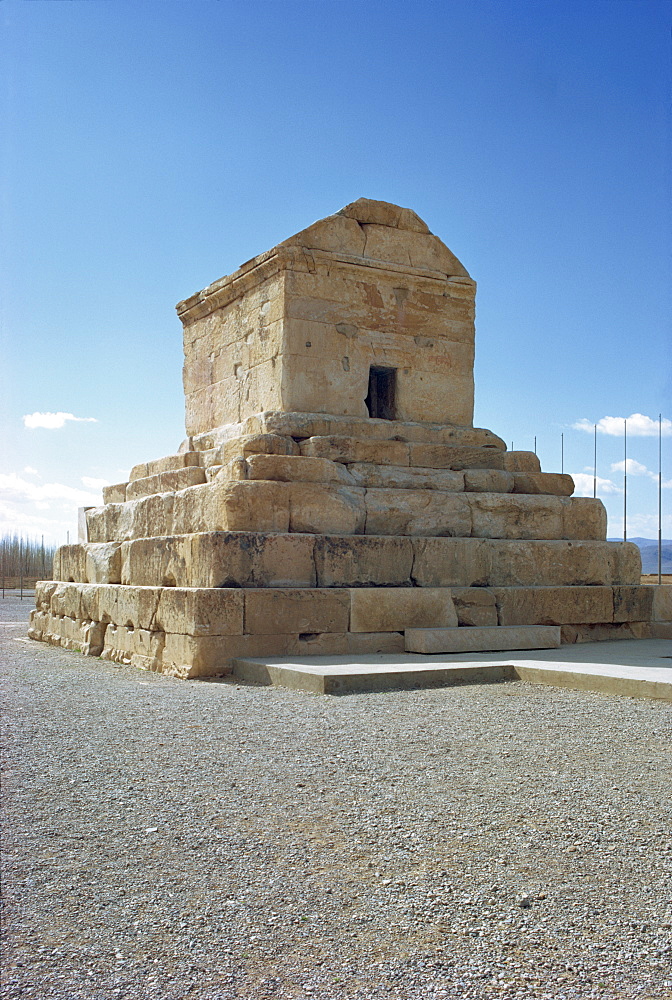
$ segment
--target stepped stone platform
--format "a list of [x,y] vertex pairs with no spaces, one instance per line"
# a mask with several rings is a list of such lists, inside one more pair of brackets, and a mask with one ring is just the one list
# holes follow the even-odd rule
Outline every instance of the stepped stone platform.
[[669,642],[660,639],[640,640],[604,642],[590,646],[584,644],[539,651],[518,650],[501,653],[424,656],[409,654],[366,655],[358,657],[240,658],[233,661],[233,679],[240,682],[286,687],[316,694],[348,694],[377,691],[517,681],[630,697],[659,699],[672,702],[672,665]]
[[56,551],[52,581],[38,583],[29,634],[34,639],[185,678],[227,674],[241,657],[394,654],[412,649],[504,649],[514,633],[525,647],[662,635],[672,620],[672,587],[640,586],[641,561],[635,544],[606,541],[606,514],[601,501],[574,497],[571,476],[543,472],[534,453],[510,451],[494,432],[473,426],[474,282],[454,255],[413,211],[363,198],[299,233],[177,306],[184,328],[186,437],[174,455],[135,465],[127,482],[105,487],[102,506],[81,511],[79,542]]

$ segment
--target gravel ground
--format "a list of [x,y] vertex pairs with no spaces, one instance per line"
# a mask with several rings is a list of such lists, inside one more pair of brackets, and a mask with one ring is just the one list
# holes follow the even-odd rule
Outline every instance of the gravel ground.
[[[515,683],[333,698],[222,682],[180,682],[27,641],[18,626],[2,625],[4,857],[4,998],[201,998],[465,998],[672,998],[672,705]],[[30,602],[7,597],[0,605],[2,622],[25,619]]]

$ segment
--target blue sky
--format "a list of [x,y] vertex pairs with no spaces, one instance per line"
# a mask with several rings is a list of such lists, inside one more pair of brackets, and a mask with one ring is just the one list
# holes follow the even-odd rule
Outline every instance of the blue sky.
[[[560,435],[564,434],[565,470],[578,475],[579,489],[592,495],[593,425],[607,417],[672,417],[671,256],[672,246],[671,3],[618,0],[574,3],[305,0],[225,2],[79,2],[6,0],[0,7],[2,266],[0,527],[60,541],[75,530],[77,505],[98,502],[100,483],[121,481],[133,464],[176,451],[184,435],[181,330],[173,305],[253,256],[362,195],[412,207],[459,257],[477,282],[476,420],[519,448],[532,449],[535,435],[543,469],[560,470]],[[656,536],[658,440],[650,423],[633,418],[629,446],[628,535]],[[608,507],[610,536],[622,533],[622,434],[598,434],[599,494]],[[57,427],[27,426],[24,417],[36,413],[72,414]],[[672,424],[663,440],[663,480],[672,484]],[[666,487],[664,535],[672,536],[672,490]]]

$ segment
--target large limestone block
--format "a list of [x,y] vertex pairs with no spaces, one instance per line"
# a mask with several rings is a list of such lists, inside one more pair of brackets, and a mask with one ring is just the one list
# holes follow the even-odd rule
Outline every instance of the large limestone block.
[[493,591],[480,587],[470,587],[466,588],[453,588],[451,592],[457,615],[459,626],[479,626],[483,627],[494,626],[498,624],[497,608]]
[[440,444],[429,444],[412,442],[409,446],[409,465],[426,468],[461,470],[472,468],[497,469],[503,469],[504,453],[496,448],[473,448]]
[[301,442],[300,446],[302,455],[327,459],[345,464],[358,463],[373,463],[381,465],[408,466],[409,460],[409,445],[401,441],[370,441],[332,435],[325,437],[313,437]]
[[603,623],[612,621],[614,612],[614,596],[611,586],[566,586],[558,587],[546,586],[523,588],[494,588],[492,592],[496,598],[500,625],[561,625],[575,623]]
[[247,478],[251,480],[261,480],[291,482],[338,483],[345,485],[366,485],[357,481],[343,464],[325,459],[290,455],[262,455],[258,454],[247,457]]
[[122,585],[143,586],[212,586],[208,583],[193,582],[192,537],[184,535],[132,540],[122,544]]
[[51,610],[51,603],[52,595],[59,585],[58,581],[54,580],[36,581],[35,596],[35,603],[36,609],[46,612]]
[[192,466],[185,468],[156,474],[130,482],[125,490],[125,495],[121,500],[131,500],[157,493],[173,492],[206,482],[205,469],[198,466]]
[[295,633],[300,634],[345,633],[349,630],[350,596],[348,592],[335,590],[276,589],[272,590],[249,590],[245,592],[245,632],[249,634],[277,633],[282,634]]
[[53,615],[60,617],[66,617],[79,620],[100,620],[98,611],[97,588],[81,583],[69,583],[63,582],[56,585],[51,594],[49,609]]
[[283,405],[292,410],[301,409],[345,414],[350,413],[363,418],[366,414],[365,399],[368,381],[368,364],[354,356],[344,354],[339,357],[316,355],[312,356],[289,354],[283,356],[281,389]]
[[162,658],[162,672],[181,678],[189,678],[226,675],[231,672],[231,659],[235,657],[278,656],[290,654],[296,641],[295,637],[290,635],[220,635],[198,636],[167,633]]
[[208,587],[269,587],[273,588],[314,587],[317,582],[313,554],[315,536],[310,534],[268,534],[244,532],[210,532],[194,535],[190,541],[190,561],[185,586]]
[[451,629],[408,629],[405,634],[405,647],[407,651],[426,654],[472,652],[496,650],[542,649],[560,647],[561,634],[559,626],[533,626],[531,627],[498,627],[494,628],[482,627]]
[[536,472],[514,472],[514,483],[513,492],[517,494],[544,494],[570,497],[574,491],[574,482],[571,476],[564,474],[560,474]]
[[220,448],[220,461],[224,463],[239,456],[245,457],[255,455],[295,456],[300,454],[298,444],[289,436],[268,433],[260,434],[243,435],[224,442]]
[[398,535],[467,536],[471,535],[471,516],[468,502],[463,494],[446,493],[441,491],[401,489],[402,490],[373,488],[366,491],[366,533],[370,535]]
[[129,483],[125,482],[119,484],[115,484],[103,487],[102,492],[104,504],[113,503],[123,503],[126,499],[126,490]]
[[426,489],[459,492],[464,490],[464,473],[455,471],[378,465],[371,463],[355,463],[347,467],[348,473],[357,485],[365,487],[378,487],[395,490],[404,489]]
[[377,587],[388,586],[395,587],[410,586],[413,561],[413,549],[410,539],[398,537],[371,537],[358,535],[346,537],[330,536],[316,536],[314,555],[318,587]]
[[489,540],[485,542],[490,554],[490,568],[488,582],[491,586],[533,586],[576,585],[580,586],[607,585],[612,582],[613,564],[614,559],[608,543],[591,541],[515,541],[499,541]]
[[121,542],[106,542],[102,543],[85,543],[85,570],[87,582],[94,584],[117,584],[121,582]]
[[560,539],[563,534],[563,514],[560,499],[555,497],[525,496],[510,494],[495,494],[476,493],[466,494],[471,509],[472,523],[472,533],[474,537],[497,539]]
[[399,229],[428,234],[431,233],[427,226],[414,211],[385,202],[364,198],[360,198],[341,209],[337,214],[362,224],[371,224],[394,227]]
[[[653,608],[654,588],[649,586],[617,586],[613,588],[613,621],[617,623],[624,622],[647,622],[652,620]],[[571,619],[571,622],[587,622],[591,620],[577,617]]]
[[413,580],[418,587],[462,587],[485,586],[489,579],[490,551],[485,540],[474,538],[447,538],[430,537],[413,539],[414,560],[412,572]]
[[242,635],[244,630],[244,593],[242,589],[220,588],[209,589],[201,588],[164,588],[160,591],[156,616],[156,627],[165,632],[198,636],[207,635]]
[[458,621],[450,590],[438,588],[363,588],[351,591],[351,608],[350,631],[355,632],[400,632],[410,627],[424,628],[457,626]]
[[122,625],[108,624],[105,631],[104,646],[100,654],[102,659],[134,666],[143,669],[158,671],[162,670],[162,657],[166,637],[163,632],[151,631],[140,628],[130,628]]
[[350,632],[346,636],[347,643],[346,654],[351,655],[362,655],[378,653],[403,653],[405,648],[403,632],[354,633]]
[[610,581],[613,584],[640,584],[641,578],[641,554],[637,544],[630,542],[610,542],[601,544],[607,545]]
[[562,516],[563,520],[562,537],[569,539],[586,540],[605,540],[607,529],[607,514],[603,503],[599,499],[587,498],[562,498]]
[[283,482],[247,481],[228,482],[218,478],[212,483],[184,490],[174,495],[174,511],[171,526],[176,535],[213,530],[246,531],[251,530],[285,532],[289,530],[289,486]]
[[308,248],[359,256],[363,255],[366,238],[362,227],[352,218],[347,217],[340,213],[321,220],[279,245],[296,244]]
[[157,624],[156,617],[161,592],[159,587],[136,586],[125,586],[119,585],[98,588],[99,619],[104,622],[131,629],[135,628],[153,632],[162,631]]
[[503,470],[491,469],[465,469],[463,473],[464,479],[464,489],[468,492],[501,493],[513,493],[514,479],[514,474]]
[[99,656],[102,652],[106,626],[98,622],[57,615],[50,612],[36,614],[29,630],[29,637],[36,639],[89,656]]
[[82,544],[59,546],[54,555],[53,564],[53,579],[58,580],[76,582],[87,582],[86,567],[86,547]]
[[586,624],[565,625],[561,626],[561,641],[563,645],[568,644],[607,641],[625,640],[649,638],[653,637],[651,633],[652,626],[648,623],[642,622],[624,622],[622,623]]
[[452,424],[394,420],[316,413],[267,411],[248,418],[243,425],[244,433],[274,433],[300,439],[315,437],[341,436],[372,440],[387,440],[416,441],[430,443],[441,443],[474,447],[493,446],[505,452],[505,442],[490,430]]
[[364,256],[424,270],[438,271],[448,276],[468,277],[467,272],[457,259],[439,239],[431,234],[397,229],[388,225],[368,224],[362,224],[366,240]]
[[289,530],[293,532],[301,532],[327,534],[334,533],[347,535],[364,533],[367,516],[367,508],[365,504],[365,492],[363,488],[313,483],[292,483],[289,487]]
[[504,470],[516,473],[541,473],[540,461],[534,452],[520,451],[510,451],[504,453]]
[[199,457],[197,452],[187,452],[168,456],[134,466],[129,477],[130,482],[165,472],[176,470],[199,465]]
[[653,595],[652,618],[654,622],[672,622],[672,588],[669,584],[663,585],[652,585]]
[[[397,416],[401,420],[416,420],[424,422],[440,422],[443,418],[454,424],[469,425],[473,422],[474,383],[472,362],[463,373],[439,371],[434,372],[412,368],[404,369],[398,380],[396,407]],[[432,466],[428,462],[420,460],[412,464]]]

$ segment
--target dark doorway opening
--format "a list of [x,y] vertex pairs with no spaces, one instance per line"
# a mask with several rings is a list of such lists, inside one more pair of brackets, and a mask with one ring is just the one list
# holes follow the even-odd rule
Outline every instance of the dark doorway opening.
[[370,417],[395,420],[396,373],[396,369],[384,367],[371,366],[369,373],[368,393],[365,401]]

